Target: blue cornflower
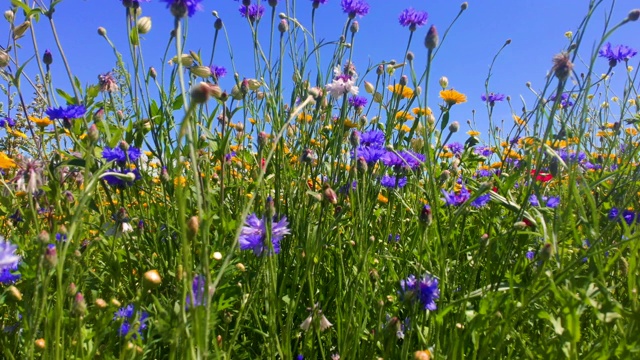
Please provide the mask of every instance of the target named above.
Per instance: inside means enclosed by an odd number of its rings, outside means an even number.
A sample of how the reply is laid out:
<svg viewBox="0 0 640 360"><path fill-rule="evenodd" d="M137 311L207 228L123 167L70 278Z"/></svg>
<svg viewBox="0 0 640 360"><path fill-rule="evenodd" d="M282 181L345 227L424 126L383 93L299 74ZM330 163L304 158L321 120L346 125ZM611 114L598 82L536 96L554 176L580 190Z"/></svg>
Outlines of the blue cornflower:
<svg viewBox="0 0 640 360"><path fill-rule="evenodd" d="M66 234L64 233L56 233L55 237L57 242L66 242L68 238Z"/></svg>
<svg viewBox="0 0 640 360"><path fill-rule="evenodd" d="M438 279L429 274L425 274L418 282L414 275L410 275L406 280L401 280L400 283L401 289L400 294L402 299L412 301L419 301L425 310L435 311L437 307L434 301L439 298L440 294L438 287Z"/></svg>
<svg viewBox="0 0 640 360"><path fill-rule="evenodd" d="M114 314L113 321L124 320L120 326L119 331L119 335L123 337L127 336L130 332L132 327L131 320L133 320L136 314L134 311L134 304L130 304L125 307L118 309ZM135 339L139 333L139 335L142 335L142 331L147 328L147 323L148 313L143 311L138 311L137 313L140 317L139 321L138 334L131 335Z"/></svg>
<svg viewBox="0 0 640 360"><path fill-rule="evenodd" d="M357 109L361 109L365 106L367 105L367 100L366 98L354 95L355 96L350 97L348 101L350 105Z"/></svg>
<svg viewBox="0 0 640 360"><path fill-rule="evenodd" d="M562 108L567 108L574 105L574 103L570 100L569 95L568 93L562 93L560 99L560 103ZM555 101L556 99L556 94L554 94L549 97L549 101Z"/></svg>
<svg viewBox="0 0 640 360"><path fill-rule="evenodd" d="M599 56L603 57L608 59L611 67L615 66L619 62L623 61L627 61L637 54L636 50L624 45L613 46L608 41L599 51Z"/></svg>
<svg viewBox="0 0 640 360"><path fill-rule="evenodd" d="M358 16L362 17L368 14L370 7L366 1L362 0L341 0L341 5L343 12L348 14L350 18L354 18Z"/></svg>
<svg viewBox="0 0 640 360"><path fill-rule="evenodd" d="M392 176L384 175L380 180L380 184L385 187L390 188L403 188L407 183L407 177L397 178L396 176Z"/></svg>
<svg viewBox="0 0 640 360"><path fill-rule="evenodd" d="M370 147L366 147L360 146L357 150L357 154L358 158L363 158L369 166L375 164L386 152L383 148Z"/></svg>
<svg viewBox="0 0 640 360"><path fill-rule="evenodd" d="M420 167L425 160L426 159L424 155L416 153L412 151L404 150L396 152L390 151L386 151L381 160L385 166L392 167L397 171L404 169L414 170Z"/></svg>
<svg viewBox="0 0 640 360"><path fill-rule="evenodd" d="M617 219L619 215L619 210L615 207L611 209L610 210L608 214L608 218L609 220L613 220Z"/></svg>
<svg viewBox="0 0 640 360"><path fill-rule="evenodd" d="M539 201L536 195L534 194L532 194L529 198L529 202L531 206L535 206L535 207L539 206Z"/></svg>
<svg viewBox="0 0 640 360"><path fill-rule="evenodd" d="M167 8L171 8L170 9L172 13L175 17L183 17L187 15L191 18L195 13L195 12L204 9L200 3L204 0L159 0L167 3Z"/></svg>
<svg viewBox="0 0 640 360"><path fill-rule="evenodd" d="M463 185L457 194L455 191L448 192L442 188L442 192L445 197L444 200L447 205L452 206L458 206L462 204L467 201L470 197L470 193L467 188Z"/></svg>
<svg viewBox="0 0 640 360"><path fill-rule="evenodd" d="M491 170L485 169L480 169L476 172L476 176L479 177L489 177L493 175L493 173Z"/></svg>
<svg viewBox="0 0 640 360"><path fill-rule="evenodd" d="M265 10L264 6L260 5L252 4L248 6L242 5L239 9L239 10L242 16L248 18L252 23L261 18Z"/></svg>
<svg viewBox="0 0 640 360"><path fill-rule="evenodd" d="M141 149L131 146L125 151L120 147L111 148L107 146L104 147L102 155L106 161L115 161L118 165L123 166L128 162L134 163L140 158L141 154Z"/></svg>
<svg viewBox="0 0 640 360"><path fill-rule="evenodd" d="M385 141L385 136L383 132L379 130L372 130L360 134L360 142L361 146L366 147L373 147L380 148L384 147Z"/></svg>
<svg viewBox="0 0 640 360"><path fill-rule="evenodd" d="M531 250L527 251L526 255L525 255L527 259L531 261L533 260L535 256L535 252Z"/></svg>
<svg viewBox="0 0 640 360"><path fill-rule="evenodd" d="M128 169L120 170L116 169L112 169L108 171L110 172L130 176L130 178L125 179L112 175L107 175L102 178L104 180L110 185L116 187L120 187L120 188L129 186L133 185L133 183L141 178L139 170L137 169L132 170ZM134 174L132 176L128 174Z"/></svg>
<svg viewBox="0 0 640 360"><path fill-rule="evenodd" d="M48 117L52 120L57 120L55 119L66 121L83 117L86 112L86 108L82 105L70 105L65 108L61 107L57 108L48 108L45 112Z"/></svg>
<svg viewBox="0 0 640 360"><path fill-rule="evenodd" d="M490 104L490 106L494 106L496 101L497 102L502 101L507 97L503 94L495 93L492 93L488 94L482 94L481 96L481 100Z"/></svg>
<svg viewBox="0 0 640 360"><path fill-rule="evenodd" d="M488 194L485 194L481 195L471 202L471 206L478 208L486 206L489 203L490 199L490 194L486 193Z"/></svg>
<svg viewBox="0 0 640 360"><path fill-rule="evenodd" d="M218 80L223 77L227 74L227 69L221 66L212 65L209 67L214 78L214 79Z"/></svg>
<svg viewBox="0 0 640 360"><path fill-rule="evenodd" d="M622 217L628 225L630 225L636 220L637 216L633 211L626 209L625 209L622 214Z"/></svg>
<svg viewBox="0 0 640 360"><path fill-rule="evenodd" d="M205 304L206 298L206 277L202 275L196 275L194 278L192 283L193 299L191 299L191 294L187 294L186 301L186 308L202 306Z"/></svg>
<svg viewBox="0 0 640 360"><path fill-rule="evenodd" d="M462 153L464 150L464 145L458 142L453 142L447 145L447 146L450 152L451 151L454 155L458 156L462 155Z"/></svg>
<svg viewBox="0 0 640 360"><path fill-rule="evenodd" d="M428 13L424 11L417 11L411 7L402 11L399 17L399 23L404 27L409 27L410 31L414 31L418 28L426 24L428 19Z"/></svg>
<svg viewBox="0 0 640 360"><path fill-rule="evenodd" d="M389 234L388 239L389 242L392 242L390 241L395 240L395 242L399 242L401 237L400 238L400 234L396 234L394 238L393 234Z"/></svg>
<svg viewBox="0 0 640 360"><path fill-rule="evenodd" d="M20 261L20 256L16 254L17 246L10 243L0 236L0 270L12 269L16 269Z"/></svg>
<svg viewBox="0 0 640 360"><path fill-rule="evenodd" d="M558 197L551 196L546 199L546 206L549 208L556 208L560 203L560 198Z"/></svg>
<svg viewBox="0 0 640 360"><path fill-rule="evenodd" d="M490 147L486 146L479 146L474 149L474 153L481 156L488 157L492 155L493 154L493 150Z"/></svg>
<svg viewBox="0 0 640 360"><path fill-rule="evenodd" d="M241 231L239 239L240 249L243 250L252 250L256 256L261 256L267 249L267 253L271 253L269 246L265 244L267 237L267 230L265 218L260 219L254 214L250 214L247 218L244 226ZM284 216L277 222L274 220L271 225L271 234L270 238L273 248L273 252L277 254L280 252L280 241L286 234L290 234L290 230L288 228L288 222L286 216Z"/></svg>
<svg viewBox="0 0 640 360"><path fill-rule="evenodd" d="M1 119L0 120L0 128L8 127L11 128L15 126L16 125L15 120L9 117L5 117Z"/></svg>

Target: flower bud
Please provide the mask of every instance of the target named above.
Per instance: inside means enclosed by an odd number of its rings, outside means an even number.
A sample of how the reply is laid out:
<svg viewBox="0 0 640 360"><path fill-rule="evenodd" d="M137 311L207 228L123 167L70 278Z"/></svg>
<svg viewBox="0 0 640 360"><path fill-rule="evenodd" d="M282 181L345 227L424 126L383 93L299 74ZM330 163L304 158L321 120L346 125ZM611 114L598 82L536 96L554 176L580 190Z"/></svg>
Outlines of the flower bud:
<svg viewBox="0 0 640 360"><path fill-rule="evenodd" d="M45 260L50 267L53 268L57 265L58 258L57 257L57 250L55 244L49 244L45 250L45 254L44 256Z"/></svg>
<svg viewBox="0 0 640 360"><path fill-rule="evenodd" d="M355 34L356 33L359 31L359 25L358 21L353 21L350 26L350 29L351 33Z"/></svg>
<svg viewBox="0 0 640 360"><path fill-rule="evenodd" d="M370 94L373 94L375 90L375 88L373 84L367 81L364 81L364 83L365 91Z"/></svg>
<svg viewBox="0 0 640 360"><path fill-rule="evenodd" d="M136 25L139 34L147 34L151 29L152 25L151 18L147 16L138 19Z"/></svg>
<svg viewBox="0 0 640 360"><path fill-rule="evenodd" d="M69 296L73 296L76 295L77 291L77 286L73 282L69 284L67 288L67 293Z"/></svg>
<svg viewBox="0 0 640 360"><path fill-rule="evenodd" d="M262 84L259 80L253 79L246 79L242 81L247 83L245 84L247 85L249 90L254 91L258 90Z"/></svg>
<svg viewBox="0 0 640 360"><path fill-rule="evenodd" d="M358 171L362 173L364 173L368 171L368 165L365 158L361 156L358 158L356 166Z"/></svg>
<svg viewBox="0 0 640 360"><path fill-rule="evenodd" d="M246 270L245 266L241 263L237 263L236 266L237 269L242 272L245 272Z"/></svg>
<svg viewBox="0 0 640 360"><path fill-rule="evenodd" d="M2 68L8 66L10 63L10 58L9 54L5 51L4 50L0 50L0 68Z"/></svg>
<svg viewBox="0 0 640 360"><path fill-rule="evenodd" d="M86 302L82 293L79 292L75 294L73 305L73 312L79 316L83 316L85 315L87 310L87 306Z"/></svg>
<svg viewBox="0 0 640 360"><path fill-rule="evenodd" d="M337 203L337 195L333 189L329 186L326 184L324 185L323 196L324 200L334 205L338 204Z"/></svg>
<svg viewBox="0 0 640 360"><path fill-rule="evenodd" d="M218 261L222 260L223 257L221 253L219 252L214 252L212 256L214 260Z"/></svg>
<svg viewBox="0 0 640 360"><path fill-rule="evenodd" d="M13 40L16 40L22 37L26 32L29 28L31 24L30 21L25 21L25 22L21 24L14 28L13 35Z"/></svg>
<svg viewBox="0 0 640 360"><path fill-rule="evenodd" d="M444 76L443 76L439 79L439 83L442 88L445 89L448 87L448 82L449 84L448 78Z"/></svg>
<svg viewBox="0 0 640 360"><path fill-rule="evenodd" d="M431 352L428 350L419 350L421 351L416 351L414 354L414 360L430 360L431 358ZM466 3L467 2L463 3L466 4Z"/></svg>
<svg viewBox="0 0 640 360"><path fill-rule="evenodd" d="M463 2L461 5L461 11L463 11L467 9L468 7L468 2Z"/></svg>
<svg viewBox="0 0 640 360"><path fill-rule="evenodd" d="M209 97L209 87L206 83L202 82L193 87L191 90L191 99L194 103L201 104L205 103L208 101Z"/></svg>
<svg viewBox="0 0 640 360"><path fill-rule="evenodd" d="M39 350L44 350L46 347L46 343L44 339L42 338L35 340L35 347Z"/></svg>
<svg viewBox="0 0 640 360"><path fill-rule="evenodd" d="M455 121L451 123L448 128L451 133L455 133L458 132L459 128L460 127L459 122Z"/></svg>
<svg viewBox="0 0 640 360"><path fill-rule="evenodd" d="M407 75L402 75L399 81L399 84L402 86L407 86L408 83L408 79Z"/></svg>
<svg viewBox="0 0 640 360"><path fill-rule="evenodd" d="M151 78L155 80L157 76L157 72L154 67L150 67L148 73L148 74Z"/></svg>
<svg viewBox="0 0 640 360"><path fill-rule="evenodd" d="M179 56L177 55L173 57L173 58L169 60L168 64L171 65L177 64L179 60L182 65L183 66L187 67L192 65L194 61L193 57L191 55L187 54L183 54Z"/></svg>
<svg viewBox="0 0 640 360"><path fill-rule="evenodd" d="M107 307L108 305L105 300L101 299L103 298L97 298L94 303L98 308L103 309Z"/></svg>
<svg viewBox="0 0 640 360"><path fill-rule="evenodd" d="M289 26L287 20L283 19L279 22L278 26L278 30L282 33L284 33L288 31L289 30Z"/></svg>
<svg viewBox="0 0 640 360"><path fill-rule="evenodd" d="M199 228L199 220L198 216L192 216L187 222L187 234L190 239L192 239L198 234Z"/></svg>
<svg viewBox="0 0 640 360"><path fill-rule="evenodd" d="M143 276L143 284L146 288L150 289L154 289L158 287L162 282L162 279L160 275L157 270L153 269L155 270L150 270L146 272Z"/></svg>
<svg viewBox="0 0 640 360"><path fill-rule="evenodd" d="M634 9L629 12L627 19L630 21L637 21L640 17L640 9Z"/></svg>
<svg viewBox="0 0 640 360"><path fill-rule="evenodd" d="M105 35L106 37L107 31L104 27L98 27L97 32L99 33L97 34L104 37Z"/></svg>
<svg viewBox="0 0 640 360"><path fill-rule="evenodd" d="M207 78L211 76L212 75L211 68L207 66L191 66L190 71L193 75L198 76L203 78Z"/></svg>
<svg viewBox="0 0 640 360"><path fill-rule="evenodd" d="M376 74L379 76L381 76L384 72L384 67L381 63L380 66L379 64L376 70Z"/></svg>
<svg viewBox="0 0 640 360"><path fill-rule="evenodd" d="M22 295L20 291L15 286L11 285L8 289L9 294L13 299L17 301L21 301L22 299Z"/></svg>
<svg viewBox="0 0 640 360"><path fill-rule="evenodd" d="M561 81L563 81L567 79L571 73L573 69L573 65L569 57L569 53L564 52L554 56L553 60L554 66L553 64L552 70L557 78Z"/></svg>
<svg viewBox="0 0 640 360"><path fill-rule="evenodd" d="M221 19L219 18L217 18L214 23L214 29L217 30L218 30L222 29L223 23Z"/></svg>
<svg viewBox="0 0 640 360"><path fill-rule="evenodd" d="M435 49L438 45L439 41L439 38L437 30L434 24L429 29L425 38L425 47L430 50L431 50Z"/></svg>
<svg viewBox="0 0 640 360"><path fill-rule="evenodd" d="M410 62L414 60L415 56L413 52L412 51L408 51L406 55L406 60Z"/></svg>
<svg viewBox="0 0 640 360"><path fill-rule="evenodd" d="M4 16L7 21L11 24L14 22L15 16L14 12L11 10L7 10L4 12Z"/></svg>
<svg viewBox="0 0 640 360"><path fill-rule="evenodd" d="M50 236L48 232L44 230L42 230L38 236L37 238L39 241L44 243L50 241Z"/></svg>
<svg viewBox="0 0 640 360"><path fill-rule="evenodd" d="M92 124L87 131L87 137L88 137L90 141L94 143L98 141L99 137L99 132L97 128L96 124Z"/></svg>
<svg viewBox="0 0 640 360"><path fill-rule="evenodd" d="M353 130L350 134L349 139L351 146L355 148L359 146L360 144L360 134L357 130Z"/></svg>

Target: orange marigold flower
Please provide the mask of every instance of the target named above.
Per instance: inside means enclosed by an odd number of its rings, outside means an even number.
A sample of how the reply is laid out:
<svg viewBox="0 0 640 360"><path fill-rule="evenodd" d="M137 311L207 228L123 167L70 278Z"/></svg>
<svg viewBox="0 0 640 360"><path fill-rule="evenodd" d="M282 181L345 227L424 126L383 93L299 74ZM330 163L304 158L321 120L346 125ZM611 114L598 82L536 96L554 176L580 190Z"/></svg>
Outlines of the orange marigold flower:
<svg viewBox="0 0 640 360"><path fill-rule="evenodd" d="M413 120L414 118L413 116L406 111L398 111L395 116L396 120L403 120L401 121Z"/></svg>
<svg viewBox="0 0 640 360"><path fill-rule="evenodd" d="M413 97L414 93L412 89L405 85L395 84L397 85L390 85L387 87L389 91L400 96L404 98L409 98Z"/></svg>
<svg viewBox="0 0 640 360"><path fill-rule="evenodd" d="M453 89L448 89L450 90L444 90L440 91L440 97L450 106L457 104L463 103L467 101L467 96Z"/></svg>
<svg viewBox="0 0 640 360"><path fill-rule="evenodd" d="M31 117L32 116L28 117L30 121L34 122L37 126L43 128L49 125L53 124L53 121L48 118L43 118Z"/></svg>
<svg viewBox="0 0 640 360"><path fill-rule="evenodd" d="M430 115L432 114L432 110L428 107L427 108L423 108L415 107L417 108L413 108L412 111L415 115L420 116L425 116Z"/></svg>
<svg viewBox="0 0 640 360"><path fill-rule="evenodd" d="M17 166L16 165L15 161L7 156L4 152L0 152L0 168L3 169L13 168Z"/></svg>

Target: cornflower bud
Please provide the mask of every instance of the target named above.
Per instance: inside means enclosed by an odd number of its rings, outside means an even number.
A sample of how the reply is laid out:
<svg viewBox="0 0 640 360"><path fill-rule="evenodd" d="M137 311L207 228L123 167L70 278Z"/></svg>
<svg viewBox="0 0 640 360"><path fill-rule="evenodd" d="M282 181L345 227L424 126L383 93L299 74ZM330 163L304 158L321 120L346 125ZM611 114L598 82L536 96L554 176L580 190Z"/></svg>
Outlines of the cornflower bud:
<svg viewBox="0 0 640 360"><path fill-rule="evenodd" d="M451 123L448 128L451 133L455 133L459 130L460 124L459 126L459 122L455 121Z"/></svg>
<svg viewBox="0 0 640 360"><path fill-rule="evenodd" d="M85 315L87 310L87 306L86 302L82 293L79 292L75 294L75 296L73 306L73 312L79 316L81 316L81 317Z"/></svg>
<svg viewBox="0 0 640 360"><path fill-rule="evenodd" d="M287 20L283 19L279 22L278 26L278 30L282 33L284 33L288 31L289 30L289 26Z"/></svg>
<svg viewBox="0 0 640 360"><path fill-rule="evenodd" d="M439 41L439 38L437 30L434 24L429 29L425 38L425 47L430 50L431 50L435 49L438 45Z"/></svg>
<svg viewBox="0 0 640 360"><path fill-rule="evenodd" d="M148 74L151 78L155 80L157 76L157 72L154 67L150 67L148 73Z"/></svg>
<svg viewBox="0 0 640 360"><path fill-rule="evenodd" d="M399 81L399 84L402 86L406 86L408 82L408 78L407 75L402 75Z"/></svg>
<svg viewBox="0 0 640 360"><path fill-rule="evenodd" d="M51 268L54 268L57 264L58 259L57 256L57 252L55 244L49 244L45 250L45 260Z"/></svg>
<svg viewBox="0 0 640 360"><path fill-rule="evenodd" d="M338 204L337 203L337 195L335 192L329 185L325 184L324 186L323 195L324 200L334 205Z"/></svg>
<svg viewBox="0 0 640 360"><path fill-rule="evenodd" d="M557 78L561 81L563 81L567 79L571 73L573 69L573 65L569 57L569 53L564 52L554 56L553 60L554 66L553 64L552 70Z"/></svg>
<svg viewBox="0 0 640 360"><path fill-rule="evenodd" d="M629 12L627 19L630 21L637 21L640 17L640 9L634 9Z"/></svg>
<svg viewBox="0 0 640 360"><path fill-rule="evenodd" d="M209 87L206 83L202 82L199 84L194 86L191 90L191 99L194 103L201 104L205 103L208 101L209 97Z"/></svg>
<svg viewBox="0 0 640 360"><path fill-rule="evenodd" d="M360 144L360 134L357 130L353 130L350 134L349 140L351 145L355 148L359 146Z"/></svg>
<svg viewBox="0 0 640 360"><path fill-rule="evenodd" d="M463 2L461 5L461 11L463 11L467 9L468 7L468 2Z"/></svg>
<svg viewBox="0 0 640 360"><path fill-rule="evenodd" d="M138 19L136 23L136 26L139 34L147 34L151 29L152 25L151 18L147 16Z"/></svg>
<svg viewBox="0 0 640 360"><path fill-rule="evenodd" d="M350 30L353 35L359 31L359 25L358 21L353 21L351 25L350 26Z"/></svg>
<svg viewBox="0 0 640 360"><path fill-rule="evenodd" d="M52 54L48 49L44 51L43 58L42 60L44 64L48 66L52 64L53 60Z"/></svg>
<svg viewBox="0 0 640 360"><path fill-rule="evenodd" d="M381 63L380 66L379 64L376 70L376 74L379 76L383 74L384 72L384 67Z"/></svg>
<svg viewBox="0 0 640 360"><path fill-rule="evenodd" d="M107 31L107 30L103 27L98 27L97 31L99 35L104 37L105 35L106 37Z"/></svg>
<svg viewBox="0 0 640 360"><path fill-rule="evenodd" d="M415 56L413 52L412 51L408 51L406 55L406 60L410 62L413 61Z"/></svg>
<svg viewBox="0 0 640 360"><path fill-rule="evenodd" d="M99 132L95 123L91 125L87 131L87 135L90 141L94 143L98 141L99 137Z"/></svg>
<svg viewBox="0 0 640 360"><path fill-rule="evenodd" d="M217 30L218 30L222 29L223 23L221 19L219 18L217 18L214 23L214 29Z"/></svg>

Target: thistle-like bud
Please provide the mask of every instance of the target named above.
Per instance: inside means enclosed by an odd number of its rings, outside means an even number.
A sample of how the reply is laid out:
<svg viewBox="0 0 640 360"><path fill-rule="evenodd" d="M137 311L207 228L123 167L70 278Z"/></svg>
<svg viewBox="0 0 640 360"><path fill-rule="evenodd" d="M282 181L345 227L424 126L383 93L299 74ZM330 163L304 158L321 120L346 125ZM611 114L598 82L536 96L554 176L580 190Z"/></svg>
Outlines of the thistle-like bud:
<svg viewBox="0 0 640 360"><path fill-rule="evenodd" d="M420 221L429 225L432 223L433 218L432 211L429 205L425 204L421 210L420 216L419 217Z"/></svg>
<svg viewBox="0 0 640 360"><path fill-rule="evenodd" d="M275 204L273 198L269 195L266 200L265 203L266 212L268 217L273 218L271 217L275 216L276 209L275 208Z"/></svg>
<svg viewBox="0 0 640 360"><path fill-rule="evenodd" d="M438 45L439 41L439 38L437 30L434 24L429 29L425 38L425 47L430 50L431 50L435 49Z"/></svg>
<svg viewBox="0 0 640 360"><path fill-rule="evenodd" d="M337 195L335 192L329 185L325 184L324 186L323 195L324 200L334 205L338 204L337 203Z"/></svg>
<svg viewBox="0 0 640 360"><path fill-rule="evenodd" d="M57 265L58 258L57 257L57 250L55 244L49 244L45 250L45 254L44 256L45 260L50 267L53 268Z"/></svg>
<svg viewBox="0 0 640 360"><path fill-rule="evenodd" d="M351 33L355 34L356 33L359 31L359 25L358 21L353 21L350 26L350 29Z"/></svg>
<svg viewBox="0 0 640 360"><path fill-rule="evenodd" d="M215 30L219 30L222 29L223 25L223 23L221 19L219 18L217 18L214 23L214 28Z"/></svg>
<svg viewBox="0 0 640 360"><path fill-rule="evenodd" d="M408 79L407 75L402 75L399 81L399 84L402 86L407 86L408 83Z"/></svg>
<svg viewBox="0 0 640 360"><path fill-rule="evenodd" d="M459 122L455 121L451 123L448 128L451 133L455 133L459 131L459 126L460 128Z"/></svg>
<svg viewBox="0 0 640 360"><path fill-rule="evenodd" d="M84 316L86 313L87 309L87 305L84 296L79 292L75 294L73 305L73 311L76 315L80 316Z"/></svg>
<svg viewBox="0 0 640 360"><path fill-rule="evenodd" d="M637 21L640 17L640 9L634 9L629 12L627 19L630 21Z"/></svg>
<svg viewBox="0 0 640 360"><path fill-rule="evenodd" d="M357 147L360 145L360 134L357 130L353 130L350 134L349 140L352 147L356 148Z"/></svg>
<svg viewBox="0 0 640 360"><path fill-rule="evenodd" d="M358 157L356 165L358 171L362 173L364 173L368 171L368 165L365 158L361 156L359 157Z"/></svg>
<svg viewBox="0 0 640 360"><path fill-rule="evenodd" d="M283 19L279 22L278 26L278 30L282 33L284 33L288 31L289 30L289 26L287 20Z"/></svg>
<svg viewBox="0 0 640 360"><path fill-rule="evenodd" d="M187 222L187 234L190 239L192 239L198 234L199 228L199 220L198 216L192 216Z"/></svg>
<svg viewBox="0 0 640 360"><path fill-rule="evenodd" d="M557 78L561 81L563 81L567 79L571 73L573 69L573 65L569 57L569 53L564 52L554 56L553 60L554 66L553 64L552 70Z"/></svg>
<svg viewBox="0 0 640 360"><path fill-rule="evenodd" d="M266 132L262 131L258 134L258 145L261 149L262 148L267 144L269 136Z"/></svg>
<svg viewBox="0 0 640 360"><path fill-rule="evenodd" d="M160 275L157 270L153 269L155 270L150 270L146 272L143 276L143 285L148 289L154 289L158 287L162 282L162 279Z"/></svg>
<svg viewBox="0 0 640 360"><path fill-rule="evenodd" d="M149 77L150 77L155 80L157 76L157 72L154 67L150 67L148 73Z"/></svg>
<svg viewBox="0 0 640 360"><path fill-rule="evenodd" d="M99 33L97 34L104 37L105 35L106 37L107 31L104 27L98 27L97 32Z"/></svg>
<svg viewBox="0 0 640 360"><path fill-rule="evenodd" d="M413 52L412 51L408 51L406 55L406 60L410 62L414 60L415 56Z"/></svg>
<svg viewBox="0 0 640 360"><path fill-rule="evenodd" d="M136 23L136 26L139 34L146 34L151 30L152 24L151 18L147 16L138 19Z"/></svg>
<svg viewBox="0 0 640 360"><path fill-rule="evenodd" d="M380 75L384 74L384 65L380 64L380 66L379 64L376 70L376 74L379 76L382 76Z"/></svg>
<svg viewBox="0 0 640 360"><path fill-rule="evenodd" d="M88 129L87 132L87 136L90 141L94 143L98 141L99 137L99 132L97 128L96 124L92 124Z"/></svg>
<svg viewBox="0 0 640 360"><path fill-rule="evenodd" d="M278 0L268 0L268 2L269 6L274 7L276 7L278 3Z"/></svg>

